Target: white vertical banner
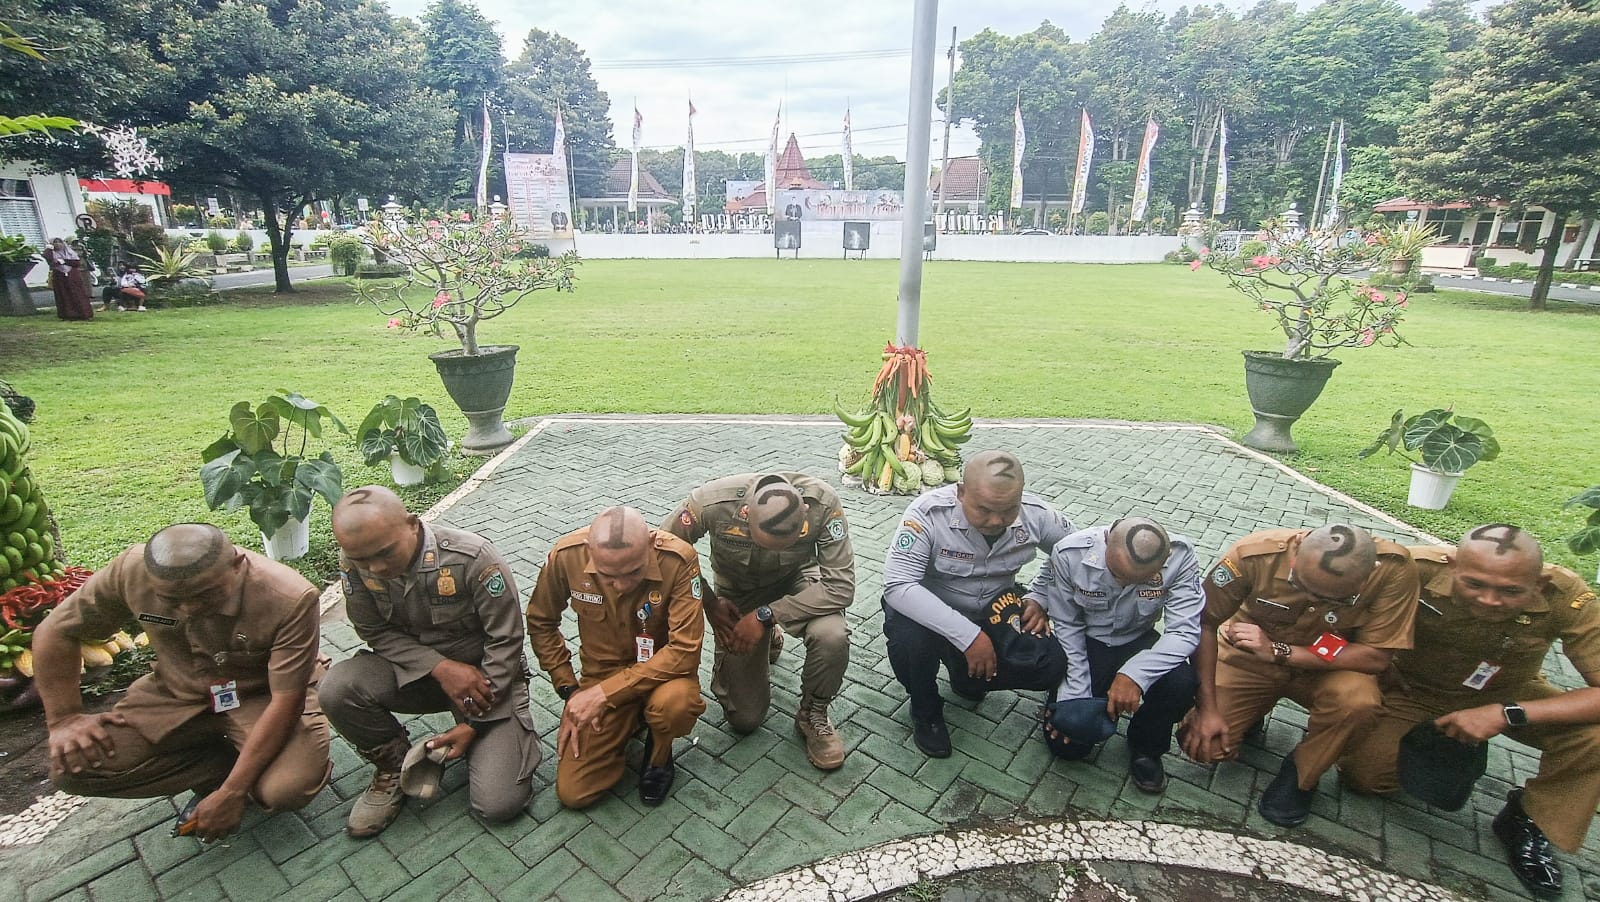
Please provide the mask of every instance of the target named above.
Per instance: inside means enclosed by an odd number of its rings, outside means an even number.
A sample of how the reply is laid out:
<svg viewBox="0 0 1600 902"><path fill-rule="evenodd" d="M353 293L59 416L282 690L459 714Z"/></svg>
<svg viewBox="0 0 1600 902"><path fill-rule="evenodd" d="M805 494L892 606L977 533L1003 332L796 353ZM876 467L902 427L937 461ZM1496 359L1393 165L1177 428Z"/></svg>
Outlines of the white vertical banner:
<svg viewBox="0 0 1600 902"><path fill-rule="evenodd" d="M566 159L566 142L563 116L558 102L555 114L552 153L557 159L559 167L564 170L567 168Z"/></svg>
<svg viewBox="0 0 1600 902"><path fill-rule="evenodd" d="M684 224L692 222L697 204L697 194L693 123L693 116L697 112L690 98L688 108L688 120L687 139L684 156L682 178L682 213Z"/></svg>
<svg viewBox="0 0 1600 902"><path fill-rule="evenodd" d="M1092 163L1094 135L1091 121L1086 109L1081 114L1080 138L1070 211L1072 215L1081 214L1087 198L1088 179Z"/></svg>
<svg viewBox="0 0 1600 902"><path fill-rule="evenodd" d="M1225 214L1227 204L1228 184L1227 130L1224 111L1219 111L1218 122L1218 137L1219 145L1212 213L1213 218Z"/></svg>
<svg viewBox="0 0 1600 902"><path fill-rule="evenodd" d="M778 155L778 143L781 124L781 105L774 122L765 162L765 189L767 212L769 216L775 215L776 209L776 193L778 189L776 183L776 170Z"/></svg>
<svg viewBox="0 0 1600 902"><path fill-rule="evenodd" d="M852 133L849 108L847 104L844 120L842 143L842 157L845 191L853 191L853 158Z"/></svg>
<svg viewBox="0 0 1600 902"><path fill-rule="evenodd" d="M641 148L642 134L642 116L635 105L632 135L632 141L630 183L628 198L628 212L633 213L637 212L637 205L639 182L639 166L638 155Z"/></svg>
<svg viewBox="0 0 1600 902"><path fill-rule="evenodd" d="M1334 228L1340 220L1339 196L1344 175L1344 156L1345 130L1344 121L1340 120L1328 205L1321 228L1325 230Z"/></svg>
<svg viewBox="0 0 1600 902"><path fill-rule="evenodd" d="M480 213L485 213L488 208L488 198L487 179L489 159L491 151L491 129L487 94L485 93L482 104L482 118L480 160L475 200L477 208Z"/></svg>
<svg viewBox="0 0 1600 902"><path fill-rule="evenodd" d="M1023 190L1023 158L1026 147L1026 136L1022 114L1020 108L1020 95L1014 109L1014 136L1011 173L1012 179L1009 207L1016 210L1022 206Z"/></svg>
<svg viewBox="0 0 1600 902"><path fill-rule="evenodd" d="M1131 207L1130 222L1140 222L1144 220L1147 211L1151 177L1151 161L1153 149L1159 135L1159 129L1153 118L1148 118L1145 130L1136 176Z"/></svg>

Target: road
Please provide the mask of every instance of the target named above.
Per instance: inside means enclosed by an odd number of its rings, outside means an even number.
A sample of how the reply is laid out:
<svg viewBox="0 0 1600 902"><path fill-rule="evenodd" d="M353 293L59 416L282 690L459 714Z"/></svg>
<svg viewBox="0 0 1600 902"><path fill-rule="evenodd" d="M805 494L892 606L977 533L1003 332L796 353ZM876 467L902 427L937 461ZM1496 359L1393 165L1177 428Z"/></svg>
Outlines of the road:
<svg viewBox="0 0 1600 902"><path fill-rule="evenodd" d="M1441 275L1434 275L1435 288L1473 291L1485 293L1516 296L1524 298L1530 297L1533 285L1531 281L1512 283L1504 281L1487 282L1480 278L1475 279ZM1548 293L1550 299L1600 306L1600 291L1592 291L1585 287L1571 288L1559 287L1560 277L1558 273Z"/></svg>

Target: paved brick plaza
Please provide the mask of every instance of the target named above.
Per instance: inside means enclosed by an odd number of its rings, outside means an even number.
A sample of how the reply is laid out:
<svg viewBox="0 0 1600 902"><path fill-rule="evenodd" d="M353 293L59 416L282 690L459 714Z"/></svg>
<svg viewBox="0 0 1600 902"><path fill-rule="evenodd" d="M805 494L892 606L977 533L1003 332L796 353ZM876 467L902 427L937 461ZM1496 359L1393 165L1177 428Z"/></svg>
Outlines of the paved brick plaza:
<svg viewBox="0 0 1600 902"><path fill-rule="evenodd" d="M883 549L908 499L843 492L858 562L858 598L849 613L855 647L844 694L831 712L851 753L844 768L824 775L811 767L791 726L798 690L799 643L791 642L774 674L774 708L765 728L735 742L714 700L695 732L700 746L683 754L674 795L656 810L640 806L631 772L612 798L583 813L560 811L552 792L557 704L547 684L535 676L533 716L547 747L529 817L486 829L468 816L464 767L447 771L445 797L426 807L414 803L380 839L356 842L342 833L350 799L365 789L370 771L341 740L334 743L335 783L304 812L248 819L249 832L222 849L168 837L172 803L90 801L40 844L0 849L0 897L30 901L60 897L83 899L376 899L704 899L799 864L893 839L995 820L1061 818L1153 820L1290 839L1378 864L1395 873L1441 884L1469 897L1523 898L1488 825L1513 777L1524 780L1536 763L1517 746L1495 739L1489 772L1468 807L1454 814L1344 793L1329 774L1305 828L1282 832L1257 816L1252 802L1297 739L1304 713L1280 705L1261 745L1244 747L1241 761L1209 770L1169 755L1170 789L1161 798L1142 795L1126 780L1127 748L1114 737L1090 763L1052 762L1036 735L1037 698L999 691L976 706L951 695L946 708L956 754L932 761L911 746L909 714L884 656L879 603ZM552 541L612 503L633 504L656 522L694 486L716 476L750 470L799 469L835 478L836 424L822 419L620 417L546 419L490 472L442 505L438 521L485 534L509 557L524 598ZM1194 539L1208 563L1238 534L1266 527L1348 520L1405 543L1421 534L1347 501L1200 427L1051 422L981 425L968 449L1001 447L1016 451L1027 467L1029 488L1057 504L1080 527L1139 511ZM1600 840L1592 837L1580 857L1565 857L1568 899L1600 896ZM348 655L358 642L336 606L325 619L324 646L335 658ZM1552 656L1551 677L1570 685L1578 680L1563 658Z"/></svg>

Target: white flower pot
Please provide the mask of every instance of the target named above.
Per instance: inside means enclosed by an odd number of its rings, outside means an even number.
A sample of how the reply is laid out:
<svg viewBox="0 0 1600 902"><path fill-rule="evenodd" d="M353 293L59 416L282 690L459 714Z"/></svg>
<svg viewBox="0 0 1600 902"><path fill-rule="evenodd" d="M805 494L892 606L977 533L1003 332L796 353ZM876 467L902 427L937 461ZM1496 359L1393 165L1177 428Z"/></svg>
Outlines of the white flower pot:
<svg viewBox="0 0 1600 902"><path fill-rule="evenodd" d="M261 534L266 555L273 560L280 561L293 560L304 556L309 551L309 530L307 521L291 519L270 536Z"/></svg>
<svg viewBox="0 0 1600 902"><path fill-rule="evenodd" d="M425 478L426 472L424 468L410 464L402 459L397 452L390 455L392 481L398 486L412 486L422 484Z"/></svg>
<svg viewBox="0 0 1600 902"><path fill-rule="evenodd" d="M1446 507L1462 473L1443 473L1432 470L1421 464L1411 463L1412 474L1407 504L1411 506L1431 510L1439 510Z"/></svg>

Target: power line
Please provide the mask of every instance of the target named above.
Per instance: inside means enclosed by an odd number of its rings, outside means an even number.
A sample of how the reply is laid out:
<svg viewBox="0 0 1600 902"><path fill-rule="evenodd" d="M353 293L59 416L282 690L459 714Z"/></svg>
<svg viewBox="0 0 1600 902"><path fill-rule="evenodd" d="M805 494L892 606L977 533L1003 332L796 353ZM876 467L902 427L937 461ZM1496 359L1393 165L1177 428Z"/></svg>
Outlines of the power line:
<svg viewBox="0 0 1600 902"><path fill-rule="evenodd" d="M751 56L733 56L686 58L669 58L599 61L590 64L593 70L616 70L684 69L783 66L823 63L852 62L910 56L910 49L889 49L882 50L846 51L827 53Z"/></svg>

